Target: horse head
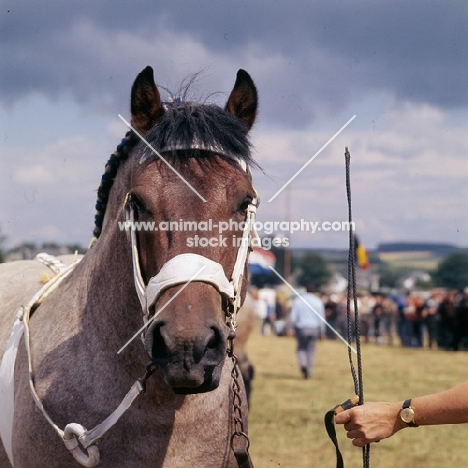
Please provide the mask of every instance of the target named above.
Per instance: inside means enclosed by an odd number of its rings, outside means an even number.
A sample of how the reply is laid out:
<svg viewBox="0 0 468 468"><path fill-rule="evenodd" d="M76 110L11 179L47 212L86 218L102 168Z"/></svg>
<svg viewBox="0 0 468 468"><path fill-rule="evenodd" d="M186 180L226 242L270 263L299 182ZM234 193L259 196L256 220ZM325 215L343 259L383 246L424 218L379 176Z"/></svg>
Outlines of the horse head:
<svg viewBox="0 0 468 468"><path fill-rule="evenodd" d="M177 394L208 392L218 386L229 342L235 332L230 323L230 315L242 303L247 287L247 256L245 242L249 232L246 221L257 200L248 165L251 161L248 133L255 120L257 109L257 93L253 81L245 71L239 70L235 84L224 109L218 106L191 102L162 102L151 68L147 67L136 78L131 91L132 137L135 141L130 152L132 168L125 177L125 194L121 192L120 207L125 203L126 221L132 223L131 236L132 242L125 247L132 250L135 284L147 325L144 335L145 348L152 361L161 369L164 380Z"/></svg>

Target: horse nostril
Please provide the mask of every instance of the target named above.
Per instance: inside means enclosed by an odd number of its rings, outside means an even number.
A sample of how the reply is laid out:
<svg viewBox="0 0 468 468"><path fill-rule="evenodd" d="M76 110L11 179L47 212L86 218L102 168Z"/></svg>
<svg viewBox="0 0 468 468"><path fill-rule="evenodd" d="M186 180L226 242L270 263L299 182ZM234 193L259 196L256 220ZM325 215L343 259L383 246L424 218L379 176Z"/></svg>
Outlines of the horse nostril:
<svg viewBox="0 0 468 468"><path fill-rule="evenodd" d="M209 337L205 340L204 345L202 343L200 349L200 354L203 358L203 362L208 365L217 365L220 361L221 357L225 354L226 340L223 336L222 331L216 326L212 326L210 329Z"/></svg>
<svg viewBox="0 0 468 468"><path fill-rule="evenodd" d="M213 332L213 334L207 343L206 348L207 349L215 349L219 346L222 341L220 335L220 333L218 329L214 327L210 328Z"/></svg>
<svg viewBox="0 0 468 468"><path fill-rule="evenodd" d="M164 325L163 321L151 326L148 331L145 338L147 351L153 362L160 365L166 365L169 361L169 354L167 346L164 338L162 335L161 330Z"/></svg>

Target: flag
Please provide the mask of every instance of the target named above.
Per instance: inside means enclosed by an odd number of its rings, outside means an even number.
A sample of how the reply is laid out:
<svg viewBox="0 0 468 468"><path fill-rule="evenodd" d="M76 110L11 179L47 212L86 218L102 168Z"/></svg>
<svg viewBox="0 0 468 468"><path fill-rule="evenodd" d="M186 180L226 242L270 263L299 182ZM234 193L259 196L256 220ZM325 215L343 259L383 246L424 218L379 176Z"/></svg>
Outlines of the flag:
<svg viewBox="0 0 468 468"><path fill-rule="evenodd" d="M364 246L359 240L357 236L354 236L355 242L355 259L359 267L363 269L363 270L367 270L369 267L369 262L367 249Z"/></svg>

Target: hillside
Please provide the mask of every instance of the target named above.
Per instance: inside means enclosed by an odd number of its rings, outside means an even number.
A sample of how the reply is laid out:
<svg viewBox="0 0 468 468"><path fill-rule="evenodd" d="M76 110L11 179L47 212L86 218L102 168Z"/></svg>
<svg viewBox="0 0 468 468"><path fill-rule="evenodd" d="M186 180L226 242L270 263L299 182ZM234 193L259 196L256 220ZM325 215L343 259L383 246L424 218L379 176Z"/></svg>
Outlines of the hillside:
<svg viewBox="0 0 468 468"><path fill-rule="evenodd" d="M385 264L387 268L397 273L402 273L414 270L433 271L437 266L439 262L454 252L463 251L468 251L468 248L461 248L450 244L430 243L392 242L392 243L380 243L377 248L369 250L368 252L371 269L375 271L380 265ZM345 275L347 271L348 253L347 249L311 249L315 252L319 254L337 271ZM298 258L308 250L306 249L292 249L292 255L293 259Z"/></svg>

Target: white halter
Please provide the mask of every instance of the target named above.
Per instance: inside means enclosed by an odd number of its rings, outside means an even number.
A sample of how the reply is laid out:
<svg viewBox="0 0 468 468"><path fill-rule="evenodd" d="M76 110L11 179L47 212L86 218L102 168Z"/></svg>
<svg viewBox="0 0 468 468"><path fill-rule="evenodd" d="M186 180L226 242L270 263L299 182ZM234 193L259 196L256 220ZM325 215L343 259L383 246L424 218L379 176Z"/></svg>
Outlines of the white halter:
<svg viewBox="0 0 468 468"><path fill-rule="evenodd" d="M139 256L135 229L133 229L135 219L133 206L129 201L129 195L127 194L125 205L125 212L126 220L131 226L130 233L134 279L136 291L140 301L144 317L144 322L147 323L150 317L150 309L156 302L161 293L172 287L194 281L208 283L215 287L221 295L229 301L229 308L226 312L229 318L229 323L234 331L237 326L237 313L241 306L242 286L244 271L251 248L252 238L259 237L254 228L258 196L254 199L247 209L245 224L232 275L231 280L228 279L221 264L200 255L191 253L180 254L174 257L164 264L159 273L151 278L146 286L143 280L139 262ZM152 316L153 321L159 312Z"/></svg>

